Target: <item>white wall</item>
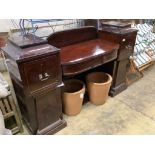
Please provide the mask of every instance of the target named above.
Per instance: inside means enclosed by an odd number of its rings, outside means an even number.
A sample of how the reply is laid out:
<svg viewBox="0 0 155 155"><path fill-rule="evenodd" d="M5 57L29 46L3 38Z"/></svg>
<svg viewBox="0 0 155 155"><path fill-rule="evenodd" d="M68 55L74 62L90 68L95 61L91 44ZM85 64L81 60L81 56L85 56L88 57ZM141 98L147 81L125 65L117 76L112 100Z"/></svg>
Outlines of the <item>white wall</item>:
<svg viewBox="0 0 155 155"><path fill-rule="evenodd" d="M11 28L12 29L19 29L19 19L11 19L13 20L9 19L0 19L0 32L5 32L5 31L9 32ZM61 24L64 24L72 22L75 22L75 20L63 20L65 21L53 22L49 24L59 24L57 23ZM36 24L39 26L48 26L48 24L46 23L42 23L44 24ZM25 21L25 26L27 26L28 22L27 24ZM29 27L32 25L30 24L28 26Z"/></svg>
<svg viewBox="0 0 155 155"><path fill-rule="evenodd" d="M0 19L0 32L4 32L7 31L7 33L10 29L12 25L11 24L10 20L8 19Z"/></svg>

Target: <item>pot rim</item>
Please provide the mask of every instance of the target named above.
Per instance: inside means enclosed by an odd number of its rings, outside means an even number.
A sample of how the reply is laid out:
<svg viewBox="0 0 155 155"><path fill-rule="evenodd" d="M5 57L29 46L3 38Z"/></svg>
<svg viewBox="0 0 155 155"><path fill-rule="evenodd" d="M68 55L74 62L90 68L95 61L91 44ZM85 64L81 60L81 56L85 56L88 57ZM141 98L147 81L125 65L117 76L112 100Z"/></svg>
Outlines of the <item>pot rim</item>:
<svg viewBox="0 0 155 155"><path fill-rule="evenodd" d="M108 81L106 82L101 83L91 82L92 81L88 82L88 77L87 79L87 83L92 83L98 85L108 84L112 82L112 76L110 74L102 72L92 72L94 73L90 73L87 77L92 74L99 73L103 73L107 75L108 77Z"/></svg>
<svg viewBox="0 0 155 155"><path fill-rule="evenodd" d="M83 93L85 93L85 84L83 81L76 79L71 79L69 80L65 80L68 81L78 81L79 82L83 85L81 89L75 92L72 92L72 93L64 91L63 93L66 94L77 94L82 91L84 91ZM65 83L65 82L64 81L64 83Z"/></svg>

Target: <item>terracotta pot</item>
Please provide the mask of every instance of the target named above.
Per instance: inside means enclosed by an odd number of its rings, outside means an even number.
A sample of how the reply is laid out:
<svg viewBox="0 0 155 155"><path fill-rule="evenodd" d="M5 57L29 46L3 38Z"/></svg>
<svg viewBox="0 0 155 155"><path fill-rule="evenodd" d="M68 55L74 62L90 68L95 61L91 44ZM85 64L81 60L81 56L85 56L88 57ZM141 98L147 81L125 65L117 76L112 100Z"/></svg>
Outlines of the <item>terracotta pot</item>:
<svg viewBox="0 0 155 155"><path fill-rule="evenodd" d="M78 114L79 113L80 113L82 106L85 90L85 85L82 81L73 79L69 80L68 80L64 82L65 86L64 85L63 98L63 112L68 115L73 116Z"/></svg>
<svg viewBox="0 0 155 155"><path fill-rule="evenodd" d="M101 72L95 72L88 74L86 78L87 82L87 85L89 97L90 102L96 105L101 105L105 103L108 96L109 90L112 82L112 78L109 74Z"/></svg>

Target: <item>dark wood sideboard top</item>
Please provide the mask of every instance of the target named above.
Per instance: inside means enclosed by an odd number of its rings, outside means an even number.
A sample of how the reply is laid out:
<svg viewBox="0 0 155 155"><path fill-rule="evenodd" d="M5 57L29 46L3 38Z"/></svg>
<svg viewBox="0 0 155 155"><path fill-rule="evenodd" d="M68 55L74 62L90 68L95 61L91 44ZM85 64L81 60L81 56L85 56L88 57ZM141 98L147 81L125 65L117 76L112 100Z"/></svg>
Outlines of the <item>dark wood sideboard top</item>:
<svg viewBox="0 0 155 155"><path fill-rule="evenodd" d="M102 56L107 54L113 50L118 50L119 46L118 44L106 41L107 40L96 39L92 39L94 40L91 40L79 43L72 45L67 46L62 48L60 53L61 59L61 63L62 65L66 65L78 63L85 61L90 60L96 57Z"/></svg>
<svg viewBox="0 0 155 155"><path fill-rule="evenodd" d="M87 26L85 27L77 28L66 30L60 32L56 32L50 35L47 39L49 44L57 47L61 49L60 52L61 64L63 76L73 76L79 74L88 70L104 64L117 58L117 52L120 44L107 41L105 39L99 38L98 32L96 28L91 26Z"/></svg>
<svg viewBox="0 0 155 155"><path fill-rule="evenodd" d="M47 39L49 44L59 48L61 48L60 54L61 58L61 64L64 65L70 65L74 64L79 63L90 60L96 57L99 57L105 55L114 50L118 50L119 46L117 43L115 43L109 42L98 37L98 33L96 28L92 26L86 26L84 27L71 29L62 31L56 32L50 35L49 36Z"/></svg>

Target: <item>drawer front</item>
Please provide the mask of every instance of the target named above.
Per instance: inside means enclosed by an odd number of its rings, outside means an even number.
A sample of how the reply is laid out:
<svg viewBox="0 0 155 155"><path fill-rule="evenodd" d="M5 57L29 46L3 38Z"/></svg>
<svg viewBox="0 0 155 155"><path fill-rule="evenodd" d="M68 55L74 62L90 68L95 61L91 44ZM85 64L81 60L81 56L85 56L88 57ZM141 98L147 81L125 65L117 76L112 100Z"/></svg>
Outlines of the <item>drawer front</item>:
<svg viewBox="0 0 155 155"><path fill-rule="evenodd" d="M103 64L104 64L117 58L117 50L114 50L108 53L109 54L99 56L90 60L85 61L80 63L67 65L63 65L63 74L64 76L75 75L81 73L90 69L92 69Z"/></svg>
<svg viewBox="0 0 155 155"><path fill-rule="evenodd" d="M31 93L49 85L49 84L53 84L61 82L60 65L59 58L57 54L54 54L54 55L43 58L36 60L24 63L23 68L25 77L25 81L28 88Z"/></svg>
<svg viewBox="0 0 155 155"><path fill-rule="evenodd" d="M129 35L125 35L121 37L120 47L118 53L118 60L121 60L129 58L132 54L134 49L135 42L136 36L136 34L127 34Z"/></svg>
<svg viewBox="0 0 155 155"><path fill-rule="evenodd" d="M135 45L136 33L131 33L133 34L122 35L121 37L120 44L120 48L124 48L125 47L128 45L134 46Z"/></svg>
<svg viewBox="0 0 155 155"><path fill-rule="evenodd" d="M62 65L63 69L63 75L66 76L70 76L78 74L93 68L99 66L99 65L103 64L103 56L102 56L86 61L75 64L66 65Z"/></svg>

